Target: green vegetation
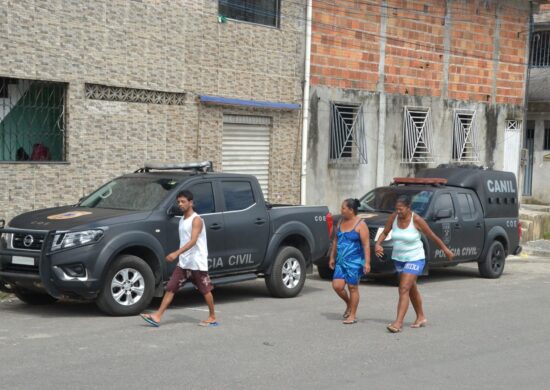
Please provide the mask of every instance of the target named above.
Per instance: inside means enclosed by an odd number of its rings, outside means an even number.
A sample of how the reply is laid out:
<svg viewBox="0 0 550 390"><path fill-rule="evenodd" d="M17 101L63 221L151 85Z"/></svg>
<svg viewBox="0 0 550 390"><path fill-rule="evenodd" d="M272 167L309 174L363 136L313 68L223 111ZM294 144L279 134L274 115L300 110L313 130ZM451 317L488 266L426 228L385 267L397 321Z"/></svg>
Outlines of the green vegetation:
<svg viewBox="0 0 550 390"><path fill-rule="evenodd" d="M546 232L544 232L543 237L546 240L550 240L550 231Z"/></svg>

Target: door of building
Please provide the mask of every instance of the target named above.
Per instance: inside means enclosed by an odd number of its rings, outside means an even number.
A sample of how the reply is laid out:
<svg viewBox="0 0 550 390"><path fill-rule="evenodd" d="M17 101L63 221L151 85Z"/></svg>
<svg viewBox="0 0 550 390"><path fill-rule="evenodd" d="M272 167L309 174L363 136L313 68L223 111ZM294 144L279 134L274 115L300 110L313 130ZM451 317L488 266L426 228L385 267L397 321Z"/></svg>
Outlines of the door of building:
<svg viewBox="0 0 550 390"><path fill-rule="evenodd" d="M534 139L535 129L534 122L529 121L525 139L525 147L528 151L527 161L524 170L523 196L531 196L532 194L533 165L534 159Z"/></svg>
<svg viewBox="0 0 550 390"><path fill-rule="evenodd" d="M222 172L248 174L256 176L259 182L266 199L269 199L269 195L268 190L271 125L271 117L235 115L224 115L222 149Z"/></svg>

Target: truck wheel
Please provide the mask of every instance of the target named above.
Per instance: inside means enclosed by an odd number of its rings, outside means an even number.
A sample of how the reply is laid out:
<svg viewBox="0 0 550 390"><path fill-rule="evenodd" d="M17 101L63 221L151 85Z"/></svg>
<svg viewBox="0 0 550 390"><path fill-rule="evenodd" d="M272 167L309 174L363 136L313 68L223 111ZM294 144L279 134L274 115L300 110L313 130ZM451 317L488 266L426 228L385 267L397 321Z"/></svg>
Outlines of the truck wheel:
<svg viewBox="0 0 550 390"><path fill-rule="evenodd" d="M481 276L485 278L499 278L503 272L505 264L505 258L506 256L504 248L501 242L495 240L491 245L489 249L486 257L484 261L478 262L478 268Z"/></svg>
<svg viewBox="0 0 550 390"><path fill-rule="evenodd" d="M28 304L35 305L45 305L55 303L57 299L47 294L33 291L18 287L13 290L14 295L20 300Z"/></svg>
<svg viewBox="0 0 550 390"><path fill-rule="evenodd" d="M295 247L286 246L280 249L275 259L271 274L266 276L266 285L271 295L275 297L288 298L296 296L302 289L304 285L306 276L305 271L305 260L301 252Z"/></svg>
<svg viewBox="0 0 550 390"><path fill-rule="evenodd" d="M321 278L327 280L332 280L334 271L328 267L321 266L317 266L318 273Z"/></svg>
<svg viewBox="0 0 550 390"><path fill-rule="evenodd" d="M108 271L98 298L96 302L97 306L104 312L109 315L122 316L135 315L141 313L150 303L154 293L155 285L153 272L146 262L140 258L132 255L122 255L115 260Z"/></svg>

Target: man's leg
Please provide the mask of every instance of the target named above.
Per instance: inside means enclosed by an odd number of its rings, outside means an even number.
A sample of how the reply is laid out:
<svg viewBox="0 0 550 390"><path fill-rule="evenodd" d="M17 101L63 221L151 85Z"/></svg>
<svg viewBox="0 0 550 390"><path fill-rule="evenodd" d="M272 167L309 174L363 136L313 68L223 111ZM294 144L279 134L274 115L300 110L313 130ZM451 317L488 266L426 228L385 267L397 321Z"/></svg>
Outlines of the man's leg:
<svg viewBox="0 0 550 390"><path fill-rule="evenodd" d="M216 318L214 304L213 293L209 292L203 296L207 304L209 311L209 317L203 322L216 322Z"/></svg>
<svg viewBox="0 0 550 390"><path fill-rule="evenodd" d="M167 286L167 290L164 295L160 306L158 310L151 314L145 314L153 320L159 324L165 312L167 310L173 299L175 294L181 286L187 279L187 272L178 266L176 266L169 281Z"/></svg>
<svg viewBox="0 0 550 390"><path fill-rule="evenodd" d="M201 324L209 325L207 324L211 323L216 323L216 318L214 304L214 300L213 296L211 292L214 288L211 282L208 272L204 271L192 271L193 275L193 282L203 296L208 307L209 311L209 317L205 320L201 321Z"/></svg>
<svg viewBox="0 0 550 390"><path fill-rule="evenodd" d="M168 308L172 301L175 294L174 293L170 291L166 291L164 295L160 306L158 310L150 315L150 319L151 317L155 322L160 323L161 319L165 312Z"/></svg>

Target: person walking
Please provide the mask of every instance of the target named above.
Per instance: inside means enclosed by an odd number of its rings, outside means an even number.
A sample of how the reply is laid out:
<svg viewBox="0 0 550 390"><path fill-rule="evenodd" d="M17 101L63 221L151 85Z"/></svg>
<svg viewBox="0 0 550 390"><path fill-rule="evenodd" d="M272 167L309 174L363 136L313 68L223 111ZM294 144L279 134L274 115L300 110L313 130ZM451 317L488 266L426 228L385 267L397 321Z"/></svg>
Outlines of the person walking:
<svg viewBox="0 0 550 390"><path fill-rule="evenodd" d="M209 315L206 320L200 321L199 326L217 326L212 292L213 288L208 272L208 256L206 232L203 221L193 209L193 194L186 189L177 194L177 204L183 214L178 226L180 242L180 248L166 256L167 262L172 262L178 259L178 263L174 270L168 283L167 288L159 309L153 313L142 313L141 317L149 324L156 327L160 326L161 319L171 303L176 292L190 280L204 297L209 310Z"/></svg>
<svg viewBox="0 0 550 390"><path fill-rule="evenodd" d="M423 218L411 211L411 198L407 195L402 195L397 198L395 205L395 211L390 217L375 244L375 252L378 257L382 257L384 253L381 244L391 231L393 243L392 259L399 276L399 296L396 319L386 327L390 333L397 333L402 331L403 323L410 301L416 313L416 319L410 328L417 328L424 327L428 322L423 310L422 299L417 284L417 277L422 274L425 264L425 254L420 232L436 243L450 261L453 257L453 254L440 238L435 235Z"/></svg>
<svg viewBox="0 0 550 390"><path fill-rule="evenodd" d="M341 208L341 219L338 225L337 231L333 239L329 263L329 267L334 270L332 285L334 290L342 300L346 303L346 307L343 317L344 319L343 324L355 324L357 320L356 314L359 302L359 291L358 286L362 275L370 272L370 247L368 227L357 214L358 208L360 204L359 200L350 198L343 201ZM348 292L345 288L347 284Z"/></svg>

